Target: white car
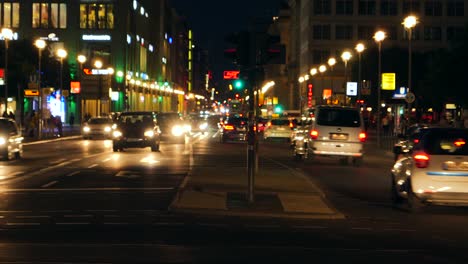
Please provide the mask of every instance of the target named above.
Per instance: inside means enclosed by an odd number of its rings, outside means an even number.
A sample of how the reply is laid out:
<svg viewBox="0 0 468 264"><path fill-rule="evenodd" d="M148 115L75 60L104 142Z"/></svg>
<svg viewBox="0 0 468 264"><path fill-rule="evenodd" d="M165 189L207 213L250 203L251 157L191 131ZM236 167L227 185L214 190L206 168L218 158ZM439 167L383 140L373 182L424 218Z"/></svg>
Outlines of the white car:
<svg viewBox="0 0 468 264"><path fill-rule="evenodd" d="M112 128L113 122L111 118L109 117L93 117L83 124L82 133L83 138L86 139L91 139L96 137L100 137L108 139L110 139L112 135Z"/></svg>
<svg viewBox="0 0 468 264"><path fill-rule="evenodd" d="M264 139L266 140L274 138L288 140L288 142L291 138L292 132L292 125L290 120L285 118L281 118L279 119L273 119L269 121L268 122L264 130Z"/></svg>
<svg viewBox="0 0 468 264"><path fill-rule="evenodd" d="M395 204L400 204L407 200L409 209L416 211L427 204L458 205L468 205L468 129L452 128L425 128L424 133L419 142L415 144L410 152L395 162L391 171L392 183L392 199Z"/></svg>
<svg viewBox="0 0 468 264"><path fill-rule="evenodd" d="M315 107L315 116L312 123L309 127L308 132L303 134L303 140L296 140L294 155L296 159L301 159L309 155L317 156L338 157L343 163L347 163L350 157L355 165L360 165L364 156L364 142L366 141L367 135L364 128L362 116L358 108L345 106L334 106L324 105Z"/></svg>

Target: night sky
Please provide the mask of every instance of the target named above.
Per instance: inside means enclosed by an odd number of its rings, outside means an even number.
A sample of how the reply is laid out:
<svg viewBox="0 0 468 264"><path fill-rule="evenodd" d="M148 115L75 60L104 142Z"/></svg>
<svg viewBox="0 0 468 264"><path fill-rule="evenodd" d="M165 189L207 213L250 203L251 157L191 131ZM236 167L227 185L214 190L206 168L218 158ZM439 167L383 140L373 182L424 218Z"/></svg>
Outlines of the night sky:
<svg viewBox="0 0 468 264"><path fill-rule="evenodd" d="M230 33L242 30L247 30L249 19L256 17L271 17L278 14L279 4L282 0L232 0L228 1L224 0L171 0L171 6L175 7L179 15L185 16L188 20L188 24L193 30L196 43L204 49L208 50L215 80L222 80L222 71L236 68L224 58L223 51L225 47L224 37Z"/></svg>

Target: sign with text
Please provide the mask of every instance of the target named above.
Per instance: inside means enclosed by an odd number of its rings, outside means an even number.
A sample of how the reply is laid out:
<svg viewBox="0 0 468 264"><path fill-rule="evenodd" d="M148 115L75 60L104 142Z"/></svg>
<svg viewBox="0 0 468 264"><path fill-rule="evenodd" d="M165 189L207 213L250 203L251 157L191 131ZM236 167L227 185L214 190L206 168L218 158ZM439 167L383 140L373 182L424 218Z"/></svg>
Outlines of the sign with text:
<svg viewBox="0 0 468 264"><path fill-rule="evenodd" d="M238 79L239 77L239 75L240 71L224 71L223 78L226 79Z"/></svg>
<svg viewBox="0 0 468 264"><path fill-rule="evenodd" d="M71 83L70 81L70 92L73 94L79 94L81 90L81 87L80 82L76 81L72 81Z"/></svg>
<svg viewBox="0 0 468 264"><path fill-rule="evenodd" d="M24 92L24 96L26 97L30 97L39 96L39 90L35 89L25 89Z"/></svg>
<svg viewBox="0 0 468 264"><path fill-rule="evenodd" d="M395 90L396 88L396 74L394 73L383 73L382 76L382 90Z"/></svg>
<svg viewBox="0 0 468 264"><path fill-rule="evenodd" d="M357 96L357 82L347 82L347 86L346 95L349 96Z"/></svg>

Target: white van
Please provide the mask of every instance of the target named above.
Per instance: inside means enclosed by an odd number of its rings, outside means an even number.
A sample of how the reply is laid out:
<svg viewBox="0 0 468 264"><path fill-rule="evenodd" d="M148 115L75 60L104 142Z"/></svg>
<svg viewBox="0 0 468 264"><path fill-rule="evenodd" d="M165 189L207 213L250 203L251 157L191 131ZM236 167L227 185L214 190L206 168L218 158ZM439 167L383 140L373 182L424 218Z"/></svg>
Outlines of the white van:
<svg viewBox="0 0 468 264"><path fill-rule="evenodd" d="M317 106L315 110L315 118L307 133L304 136L304 141L300 142L296 142L296 147L294 153L296 158L306 157L310 154L316 156L326 156L339 157L343 163L347 163L350 157L355 165L359 165L362 161L364 154L364 143L367 137L365 130L362 116L358 108L346 106L331 106L325 105L323 106Z"/></svg>

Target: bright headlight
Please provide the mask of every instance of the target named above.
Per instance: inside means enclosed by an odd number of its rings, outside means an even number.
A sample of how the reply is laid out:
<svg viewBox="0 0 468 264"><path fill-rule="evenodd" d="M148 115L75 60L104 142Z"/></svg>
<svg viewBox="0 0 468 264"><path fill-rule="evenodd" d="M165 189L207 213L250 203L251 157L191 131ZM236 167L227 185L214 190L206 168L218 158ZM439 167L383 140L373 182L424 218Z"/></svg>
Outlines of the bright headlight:
<svg viewBox="0 0 468 264"><path fill-rule="evenodd" d="M6 139L4 137L0 137L0 145L4 145L6 143Z"/></svg>
<svg viewBox="0 0 468 264"><path fill-rule="evenodd" d="M191 125L184 125L184 131L189 132L191 131Z"/></svg>
<svg viewBox="0 0 468 264"><path fill-rule="evenodd" d="M116 130L114 131L113 132L113 137L117 138L122 136L122 133L120 131Z"/></svg>
<svg viewBox="0 0 468 264"><path fill-rule="evenodd" d="M83 131L86 132L90 132L91 128L90 130L90 127L86 126L84 128L83 126Z"/></svg>
<svg viewBox="0 0 468 264"><path fill-rule="evenodd" d="M112 129L116 129L117 127L116 123L115 125L114 123L112 126Z"/></svg>
<svg viewBox="0 0 468 264"><path fill-rule="evenodd" d="M202 123L199 125L199 129L202 130L203 130L207 129L208 125L207 123Z"/></svg>
<svg viewBox="0 0 468 264"><path fill-rule="evenodd" d="M172 130L172 134L175 136L180 136L184 133L184 129L181 126L177 125L173 127Z"/></svg>
<svg viewBox="0 0 468 264"><path fill-rule="evenodd" d="M113 129L110 127L105 127L104 130L105 132L109 132Z"/></svg>
<svg viewBox="0 0 468 264"><path fill-rule="evenodd" d="M145 131L144 134L145 137L153 137L154 135L154 131L148 130L150 131Z"/></svg>

